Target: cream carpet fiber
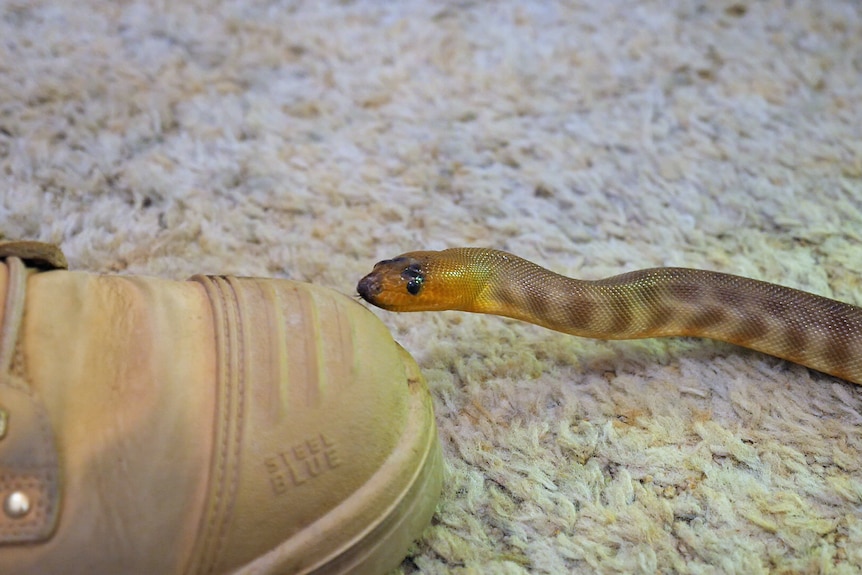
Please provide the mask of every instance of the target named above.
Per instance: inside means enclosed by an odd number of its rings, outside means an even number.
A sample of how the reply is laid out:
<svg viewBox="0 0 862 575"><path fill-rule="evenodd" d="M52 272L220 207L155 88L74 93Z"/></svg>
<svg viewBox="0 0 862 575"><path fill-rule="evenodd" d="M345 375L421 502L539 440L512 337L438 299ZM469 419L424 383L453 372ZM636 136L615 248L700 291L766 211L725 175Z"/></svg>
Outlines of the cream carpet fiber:
<svg viewBox="0 0 862 575"><path fill-rule="evenodd" d="M644 267L676 265L713 269L778 282L862 305L862 5L854 0L479 2L357 2L0 0L0 230L3 236L61 242L74 269L183 278L197 272L287 277L333 287L349 295L373 262L405 251L474 244L510 250L567 275L592 279ZM862 561L862 388L766 356L703 340L607 342L580 339L499 318L454 313L397 315L376 313L420 363L434 397L448 474L436 517L401 568L406 573L860 573Z"/></svg>

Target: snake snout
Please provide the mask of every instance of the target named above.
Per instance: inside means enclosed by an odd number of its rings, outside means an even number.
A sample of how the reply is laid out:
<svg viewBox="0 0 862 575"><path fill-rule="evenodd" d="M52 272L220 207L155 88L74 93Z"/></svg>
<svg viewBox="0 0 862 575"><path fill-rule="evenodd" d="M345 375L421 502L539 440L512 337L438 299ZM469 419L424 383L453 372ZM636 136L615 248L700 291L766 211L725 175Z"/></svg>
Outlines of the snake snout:
<svg viewBox="0 0 862 575"><path fill-rule="evenodd" d="M374 273L370 273L364 277L358 282L357 289L358 294L366 301L373 304L374 302L374 298L383 290L378 275Z"/></svg>

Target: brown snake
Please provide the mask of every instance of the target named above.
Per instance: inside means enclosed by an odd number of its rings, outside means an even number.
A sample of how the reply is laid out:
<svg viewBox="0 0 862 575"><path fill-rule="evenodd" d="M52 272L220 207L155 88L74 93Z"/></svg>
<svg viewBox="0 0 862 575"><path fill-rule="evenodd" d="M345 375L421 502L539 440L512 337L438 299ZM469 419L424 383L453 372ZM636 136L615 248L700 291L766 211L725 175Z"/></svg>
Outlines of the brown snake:
<svg viewBox="0 0 862 575"><path fill-rule="evenodd" d="M372 272L360 280L357 289L361 297L373 305L392 311L456 310L501 315L525 321L570 334L601 339L629 339L674 336L704 337L724 341L785 359L862 385L862 308L787 287L733 275L696 269L665 267L635 271L592 282L564 277L510 253L485 248L454 248L441 251L416 251L376 263Z"/></svg>

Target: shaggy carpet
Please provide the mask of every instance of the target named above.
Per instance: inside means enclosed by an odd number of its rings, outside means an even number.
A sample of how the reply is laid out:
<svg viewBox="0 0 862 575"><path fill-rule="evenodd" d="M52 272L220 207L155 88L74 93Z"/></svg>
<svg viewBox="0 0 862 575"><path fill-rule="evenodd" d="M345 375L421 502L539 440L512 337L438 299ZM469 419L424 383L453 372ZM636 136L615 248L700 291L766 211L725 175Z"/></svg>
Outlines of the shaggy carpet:
<svg viewBox="0 0 862 575"><path fill-rule="evenodd" d="M374 262L409 250L474 245L507 249L566 275L593 279L645 267L675 265L713 269L781 283L862 306L862 4L854 0L725 0L421 1L0 0L0 235L61 243L75 269L183 278L198 272L284 277L327 285L349 295ZM604 342L576 338L509 320L458 313L400 315L375 311L422 367L432 391L446 463L445 487L435 518L400 568L403 573L859 573L862 566L862 388L729 344L683 339Z"/></svg>

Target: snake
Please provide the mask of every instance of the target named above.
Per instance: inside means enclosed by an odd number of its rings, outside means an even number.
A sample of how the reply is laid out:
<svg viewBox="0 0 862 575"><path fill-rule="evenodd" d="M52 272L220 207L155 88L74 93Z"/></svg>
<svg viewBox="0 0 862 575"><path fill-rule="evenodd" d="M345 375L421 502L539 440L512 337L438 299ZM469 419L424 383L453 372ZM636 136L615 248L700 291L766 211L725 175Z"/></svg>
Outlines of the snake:
<svg viewBox="0 0 862 575"><path fill-rule="evenodd" d="M775 356L857 384L862 384L862 308L853 305L785 286L721 272L679 267L660 267L633 271L599 280L580 280L561 275L513 254L489 248L452 248L439 251L413 251L379 262L357 284L359 297L378 308L398 312L458 310L513 318L572 335L601 339L632 339L662 337L698 337L719 340Z"/></svg>

